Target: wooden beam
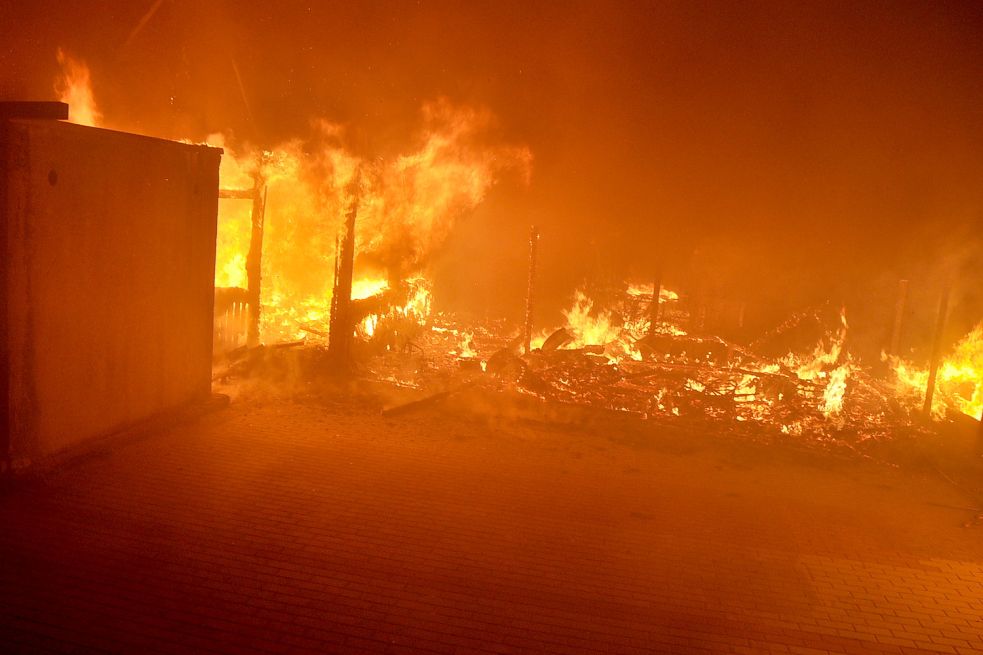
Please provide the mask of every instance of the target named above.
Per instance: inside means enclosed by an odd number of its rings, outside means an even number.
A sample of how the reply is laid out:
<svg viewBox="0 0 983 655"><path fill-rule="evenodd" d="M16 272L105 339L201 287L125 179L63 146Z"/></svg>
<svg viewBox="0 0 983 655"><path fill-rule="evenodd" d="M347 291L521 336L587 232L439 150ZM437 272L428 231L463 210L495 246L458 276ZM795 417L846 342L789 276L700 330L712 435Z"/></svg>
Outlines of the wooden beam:
<svg viewBox="0 0 983 655"><path fill-rule="evenodd" d="M255 193L254 189L219 189L219 199L235 199L250 200L254 199Z"/></svg>
<svg viewBox="0 0 983 655"><path fill-rule="evenodd" d="M525 317L523 337L524 352L527 354L531 351L531 339L533 316L535 281L538 243L540 235L536 226L532 226L530 231L529 252L529 261Z"/></svg>
<svg viewBox="0 0 983 655"><path fill-rule="evenodd" d="M247 327L247 346L252 347L258 346L260 336L259 332L261 313L261 276L262 252L264 232L265 208L267 189L260 167L255 174L252 192L251 233L250 244L246 262L247 286L249 310L249 321Z"/></svg>
<svg viewBox="0 0 983 655"><path fill-rule="evenodd" d="M350 361L354 326L351 314L351 298L355 250L355 224L359 208L361 175L360 169L356 171L349 188L351 200L346 216L345 231L341 238L339 257L336 263L336 275L329 328L328 356L333 365L342 369L348 368Z"/></svg>

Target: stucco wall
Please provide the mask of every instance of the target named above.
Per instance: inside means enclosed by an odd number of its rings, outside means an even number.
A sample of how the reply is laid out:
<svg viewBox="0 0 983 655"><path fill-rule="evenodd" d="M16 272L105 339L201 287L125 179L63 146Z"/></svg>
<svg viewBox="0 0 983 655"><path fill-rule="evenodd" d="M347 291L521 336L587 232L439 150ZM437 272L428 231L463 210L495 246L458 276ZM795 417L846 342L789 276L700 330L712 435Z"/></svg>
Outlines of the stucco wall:
<svg viewBox="0 0 983 655"><path fill-rule="evenodd" d="M6 348L8 450L15 461L29 461L65 449L207 396L210 389L214 263L220 150L58 122L57 121L10 121L5 125L3 219L5 226Z"/></svg>

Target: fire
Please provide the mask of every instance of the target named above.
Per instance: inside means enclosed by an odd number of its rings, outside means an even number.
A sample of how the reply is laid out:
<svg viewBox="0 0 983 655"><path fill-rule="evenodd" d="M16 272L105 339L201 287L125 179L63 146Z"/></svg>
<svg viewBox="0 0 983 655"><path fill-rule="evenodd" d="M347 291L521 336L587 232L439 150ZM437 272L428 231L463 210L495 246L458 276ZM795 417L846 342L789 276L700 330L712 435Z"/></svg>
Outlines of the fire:
<svg viewBox="0 0 983 655"><path fill-rule="evenodd" d="M983 322L981 322L955 345L951 353L941 361L937 374L936 387L932 404L932 416L938 419L944 418L948 411L957 411L979 419L983 410ZM912 409L919 410L924 402L929 374L928 368L919 367L908 361L894 358L892 365L896 378L896 392Z"/></svg>
<svg viewBox="0 0 983 655"><path fill-rule="evenodd" d="M97 108L91 85L90 71L86 64L71 57L59 48L57 54L57 60L62 69L61 75L55 83L55 91L58 95L59 100L69 105L69 120L74 123L90 126L96 126L101 122L102 116Z"/></svg>
<svg viewBox="0 0 983 655"><path fill-rule="evenodd" d="M653 294L654 283L628 283L627 292L630 296L650 298ZM679 299L678 293L663 287L660 290L660 301L664 303L666 302L675 301Z"/></svg>
<svg viewBox="0 0 983 655"><path fill-rule="evenodd" d="M423 285L411 283L425 268L430 254L441 246L459 219L473 210L507 171L518 171L522 180L528 179L532 156L525 147L488 145L495 118L486 110L457 106L442 100L424 105L422 126L415 149L391 159L365 161L344 146L345 128L325 121L316 122L311 138L291 141L264 153L226 148L221 173L222 188L251 188L253 175L260 173L267 186L262 272L262 337L268 341L296 338L312 304L325 316L330 308L336 243L347 201L346 191L358 169L362 171L356 225L356 274L352 298L366 298L387 289L386 277L407 280L418 295ZM249 201L224 201L220 209L216 273L216 286L246 286L243 267L249 247L251 224ZM429 291L412 299L406 311L419 316L429 316ZM214 138L211 143L224 146L224 139ZM374 331L375 327L365 324L362 331Z"/></svg>
<svg viewBox="0 0 983 655"><path fill-rule="evenodd" d="M826 377L825 369L837 363L840 359L843 350L848 328L845 307L840 310L840 321L841 327L837 335L831 339L828 345L825 340L820 340L810 357L804 357L789 353L781 362L794 369L798 377L803 380L811 380L822 379Z"/></svg>
<svg viewBox="0 0 983 655"><path fill-rule="evenodd" d="M473 359L477 357L477 353L474 347L474 335L473 331L466 331L461 334L461 338L457 353L459 357L470 359Z"/></svg>
<svg viewBox="0 0 983 655"><path fill-rule="evenodd" d="M378 294L388 289L389 285L387 280L374 278L364 278L353 281L351 296L353 300L358 300L368 298Z"/></svg>
<svg viewBox="0 0 983 655"><path fill-rule="evenodd" d="M582 290L576 290L570 307L562 311L565 321L565 328L572 338L565 348L582 348L586 346L605 346L604 353L611 364L626 360L643 361L643 356L636 343L648 333L650 325L648 312L636 313L627 310L619 314L608 310L596 310L594 301ZM629 297L651 296L653 285L629 284L626 292ZM683 335L687 333L666 321L655 326L655 332L674 335ZM542 331L531 341L534 348L541 347L551 331ZM659 297L665 302L678 299L678 294L663 287Z"/></svg>
<svg viewBox="0 0 983 655"><path fill-rule="evenodd" d="M583 347L587 345L605 345L617 339L620 335L622 326L616 323L609 312L593 312L594 303L582 290L576 290L572 306L562 312L566 320L566 326L573 338L569 346L573 348Z"/></svg>
<svg viewBox="0 0 983 655"><path fill-rule="evenodd" d="M251 230L251 202L240 200L219 202L219 209L216 253L216 272L215 285L220 288L227 287L245 288L247 284L245 268ZM220 184L222 188L250 189L253 183L249 162L237 158L227 149L220 162ZM226 148L226 139L221 133L207 136L206 143L213 146Z"/></svg>
<svg viewBox="0 0 983 655"><path fill-rule="evenodd" d="M401 305L389 307L385 313L367 315L361 322L356 331L367 337L371 337L375 335L379 326L385 322L393 323L398 331L398 322L405 321L419 325L426 325L430 317L432 301L430 281L422 277L415 277L406 281L409 291L406 302ZM365 292L375 281L369 280L368 287L364 281L359 284ZM363 297L370 297L375 294L369 294Z"/></svg>
<svg viewBox="0 0 983 655"><path fill-rule="evenodd" d="M834 418L842 412L844 399L847 389L847 381L854 369L849 354L844 350L848 327L845 308L840 309L840 328L836 335L828 340L822 338L809 356L802 356L790 353L781 360L784 365L792 369L800 380L815 382L825 381L821 400L818 406L819 411L827 418Z"/></svg>
<svg viewBox="0 0 983 655"><path fill-rule="evenodd" d="M835 368L829 374L829 380L823 392L823 398L819 408L822 413L828 418L842 413L844 396L847 388L847 379L851 371L851 364L848 362Z"/></svg>

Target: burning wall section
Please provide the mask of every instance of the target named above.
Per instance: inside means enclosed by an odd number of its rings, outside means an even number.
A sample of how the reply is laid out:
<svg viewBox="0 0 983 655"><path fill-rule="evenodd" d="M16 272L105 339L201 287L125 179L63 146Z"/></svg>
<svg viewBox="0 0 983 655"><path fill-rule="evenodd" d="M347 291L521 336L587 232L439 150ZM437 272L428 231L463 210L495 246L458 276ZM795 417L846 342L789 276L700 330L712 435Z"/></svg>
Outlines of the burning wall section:
<svg viewBox="0 0 983 655"><path fill-rule="evenodd" d="M303 337L306 327L323 331L329 314L338 240L343 232L343 218L354 194L358 196L357 255L353 294L356 300L410 282L425 277L431 258L444 243L457 221L475 208L498 181L509 174L528 180L532 157L527 148L497 143L494 136L494 117L487 111L439 100L423 105L421 127L409 151L386 158L366 160L346 148L344 128L322 120L313 123L311 136L284 143L268 151L228 150L222 166L222 187L251 187L253 175L261 175L268 186L262 268L262 337L267 342ZM245 266L249 243L249 207L229 201L221 204L216 271L216 287L243 287L246 283ZM208 142L227 147L226 138L216 134ZM363 328L372 331L371 319ZM352 186L358 172L357 189Z"/></svg>

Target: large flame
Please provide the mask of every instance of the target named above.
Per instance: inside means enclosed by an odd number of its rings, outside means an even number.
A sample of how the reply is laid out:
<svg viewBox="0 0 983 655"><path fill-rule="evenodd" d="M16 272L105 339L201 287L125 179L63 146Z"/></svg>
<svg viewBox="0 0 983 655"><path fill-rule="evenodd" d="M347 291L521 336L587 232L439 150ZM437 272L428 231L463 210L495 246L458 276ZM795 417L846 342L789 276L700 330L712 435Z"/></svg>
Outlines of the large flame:
<svg viewBox="0 0 983 655"><path fill-rule="evenodd" d="M611 364L627 359L640 361L644 358L636 343L650 331L649 312L634 313L627 311L620 314L606 310L596 310L594 302L583 290L576 290L571 307L562 311L565 321L565 328L571 336L571 340L565 347L578 348L589 346L605 346L604 352ZM629 284L627 290L628 297L652 296L653 284ZM670 324L666 323L655 327L657 332L685 335L685 332ZM676 292L663 288L660 293L661 302L677 301L678 296ZM532 347L541 347L549 333L545 330L532 340Z"/></svg>
<svg viewBox="0 0 983 655"><path fill-rule="evenodd" d="M311 138L289 142L265 153L226 151L221 172L222 187L251 188L253 174L261 173L268 187L262 269L263 339L272 340L296 337L302 322L326 318L330 306L336 244L348 198L346 193L357 170L362 170L356 226L358 256L352 297L367 297L386 288L385 278L406 279L424 274L429 256L443 244L458 219L474 209L505 171L516 170L527 180L532 160L527 148L490 144L493 118L489 112L439 101L423 106L423 124L414 151L386 160L364 161L344 146L344 128L325 121L316 122ZM216 271L216 286L245 286L244 264L250 236L250 202L232 200L221 203ZM214 145L224 145L224 139L215 138Z"/></svg>
<svg viewBox="0 0 983 655"><path fill-rule="evenodd" d="M842 413L844 397L847 390L847 381L854 368L849 355L844 349L848 328L845 308L840 309L840 328L835 336L827 340L822 338L810 355L803 356L790 353L782 359L782 363L794 370L798 378L805 381L825 382L821 399L818 406L819 411L828 418L832 418Z"/></svg>
<svg viewBox="0 0 983 655"><path fill-rule="evenodd" d="M981 322L955 345L951 353L942 360L939 366L932 406L932 417L942 418L950 411L957 411L979 419L983 410L983 322ZM924 402L929 375L928 367L919 367L908 361L894 358L892 364L896 377L896 388L900 397L908 402L912 409L919 409Z"/></svg>
<svg viewBox="0 0 983 655"><path fill-rule="evenodd" d="M582 291L577 289L571 308L561 311L566 320L566 327L572 337L569 347L577 348L589 345L605 345L616 340L620 336L622 325L614 320L611 314L605 311L594 311L594 302Z"/></svg>
<svg viewBox="0 0 983 655"><path fill-rule="evenodd" d="M55 91L58 95L59 100L69 105L69 120L74 123L91 126L96 126L101 122L102 116L97 108L91 85L90 71L85 63L75 59L60 49L57 52L57 60L61 68L61 74L55 84Z"/></svg>

